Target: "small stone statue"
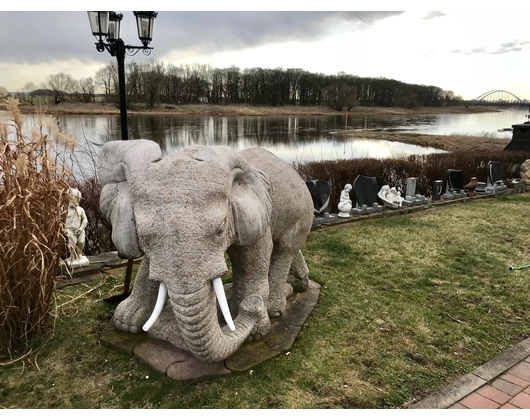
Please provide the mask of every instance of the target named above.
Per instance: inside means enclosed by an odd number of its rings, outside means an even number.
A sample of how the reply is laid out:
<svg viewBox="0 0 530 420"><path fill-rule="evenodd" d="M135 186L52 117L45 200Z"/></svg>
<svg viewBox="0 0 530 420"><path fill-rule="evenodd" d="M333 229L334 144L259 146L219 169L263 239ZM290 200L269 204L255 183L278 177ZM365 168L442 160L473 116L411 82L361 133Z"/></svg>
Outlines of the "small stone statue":
<svg viewBox="0 0 530 420"><path fill-rule="evenodd" d="M344 188L341 193L340 200L338 207L339 212L338 216L341 217L350 217L350 212L352 208L352 202L349 196L349 192L350 192L352 188L352 184L346 184Z"/></svg>
<svg viewBox="0 0 530 420"><path fill-rule="evenodd" d="M89 265L89 259L81 253L85 244L85 229L88 223L84 209L78 205L82 197L81 192L75 188L71 188L70 191L71 198L70 200L66 222L66 234L69 240L70 257L65 263L71 268L75 268Z"/></svg>
<svg viewBox="0 0 530 420"><path fill-rule="evenodd" d="M378 195L382 200L386 204L393 208L403 207L402 206L404 199L399 191L394 187L390 188L388 185L384 185L379 192Z"/></svg>
<svg viewBox="0 0 530 420"><path fill-rule="evenodd" d="M477 194L476 191L475 191L478 185L478 181L476 177L472 177L469 183L464 186L464 191L468 193L466 194L470 197L472 197L476 195Z"/></svg>

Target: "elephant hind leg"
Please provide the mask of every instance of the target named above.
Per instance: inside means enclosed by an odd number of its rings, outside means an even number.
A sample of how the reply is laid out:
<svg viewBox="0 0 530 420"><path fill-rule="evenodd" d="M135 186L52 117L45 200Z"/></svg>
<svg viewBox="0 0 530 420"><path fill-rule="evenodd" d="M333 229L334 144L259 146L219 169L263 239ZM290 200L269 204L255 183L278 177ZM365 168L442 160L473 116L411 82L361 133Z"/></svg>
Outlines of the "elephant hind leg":
<svg viewBox="0 0 530 420"><path fill-rule="evenodd" d="M300 249L294 256L291 265L287 281L292 285L294 292L304 292L308 287L309 275L309 271L306 264L305 260Z"/></svg>

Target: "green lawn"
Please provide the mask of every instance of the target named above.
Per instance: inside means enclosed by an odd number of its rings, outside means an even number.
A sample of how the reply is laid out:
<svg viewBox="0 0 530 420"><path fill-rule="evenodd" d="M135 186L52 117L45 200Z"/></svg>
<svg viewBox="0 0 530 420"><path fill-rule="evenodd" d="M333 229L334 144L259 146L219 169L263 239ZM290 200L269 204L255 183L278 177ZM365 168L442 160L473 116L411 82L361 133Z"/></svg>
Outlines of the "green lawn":
<svg viewBox="0 0 530 420"><path fill-rule="evenodd" d="M101 299L120 290L109 291L123 280L111 278L97 290L59 308L54 335L33 345L33 353L24 360L0 369L0 406L18 408L390 408L406 405L422 398L501 353L530 334L530 270L509 271L509 267L530 264L530 193L470 202L409 215L367 221L311 233L304 250L312 279L323 286L320 300L290 352L260 365L253 372L224 378L209 378L196 383L175 382L149 368L133 358L105 348L99 342L99 335L110 319L114 307ZM90 284L60 289L57 304L65 303L96 285Z"/></svg>

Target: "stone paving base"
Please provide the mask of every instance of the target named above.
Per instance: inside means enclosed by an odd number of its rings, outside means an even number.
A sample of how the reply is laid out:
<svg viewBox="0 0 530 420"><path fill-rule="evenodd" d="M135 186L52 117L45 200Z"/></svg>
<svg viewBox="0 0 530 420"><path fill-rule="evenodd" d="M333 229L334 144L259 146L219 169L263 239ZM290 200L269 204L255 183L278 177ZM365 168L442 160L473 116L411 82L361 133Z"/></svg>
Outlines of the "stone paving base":
<svg viewBox="0 0 530 420"><path fill-rule="evenodd" d="M282 317L271 320L271 331L261 340L244 343L237 351L224 361L213 363L205 363L195 357L192 353L175 348L172 344L151 338L147 333L137 334L128 334L116 329L112 320L100 337L101 343L112 349L129 355L133 355L159 372L175 380L195 380L208 376L228 375L247 371L263 362L279 355L280 353L291 349L303 325L317 304L320 293L320 285L309 279L309 287L305 292L296 294L288 299L286 311Z"/></svg>

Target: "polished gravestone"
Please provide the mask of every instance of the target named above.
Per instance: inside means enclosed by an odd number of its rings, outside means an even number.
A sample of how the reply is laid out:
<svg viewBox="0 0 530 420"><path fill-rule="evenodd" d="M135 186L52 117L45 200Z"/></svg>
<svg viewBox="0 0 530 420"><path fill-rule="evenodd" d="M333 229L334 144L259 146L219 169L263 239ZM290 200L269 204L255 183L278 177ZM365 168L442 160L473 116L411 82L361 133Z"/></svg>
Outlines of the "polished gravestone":
<svg viewBox="0 0 530 420"><path fill-rule="evenodd" d="M446 193L442 195L442 199L447 200L457 199L466 197L463 187L463 170L448 169L447 176Z"/></svg>
<svg viewBox="0 0 530 420"><path fill-rule="evenodd" d="M312 198L314 207L314 214L316 217L320 217L324 216L324 212L329 205L330 197L330 186L326 181L322 180L313 180L309 181L306 181L306 185L308 188Z"/></svg>
<svg viewBox="0 0 530 420"><path fill-rule="evenodd" d="M271 330L261 340L246 342L234 353L224 361L213 363L206 363L198 359L190 352L178 349L171 344L167 342L151 338L147 333L135 334L130 334L117 330L112 319L100 337L101 343L112 349L135 357L150 366L155 370L175 380L196 380L209 376L224 376L247 371L265 361L277 356L281 353L291 350L302 327L317 304L320 293L320 285L310 280L308 290L300 293L296 293L288 299L285 313L281 317L271 319Z"/></svg>
<svg viewBox="0 0 530 420"><path fill-rule="evenodd" d="M325 180L313 180L311 181L306 181L306 186L307 186L312 198L314 209L314 215L313 226L325 224L333 222L338 217L331 215L325 211L328 208L330 199L330 186Z"/></svg>
<svg viewBox="0 0 530 420"><path fill-rule="evenodd" d="M503 192L507 190L507 186L503 182L504 178L503 177L503 170L501 162L497 161L489 161L487 169L488 169L487 188L493 188L496 193Z"/></svg>
<svg viewBox="0 0 530 420"><path fill-rule="evenodd" d="M382 211L383 206L379 205L377 201L378 195L378 189L377 182L375 177L369 177L361 175L358 175L353 184L353 190L357 200L356 207L351 210L353 214L361 215L365 214L378 213Z"/></svg>
<svg viewBox="0 0 530 420"><path fill-rule="evenodd" d="M433 184L432 190L431 201L438 201L440 200L443 193L443 181L441 180L435 180Z"/></svg>

